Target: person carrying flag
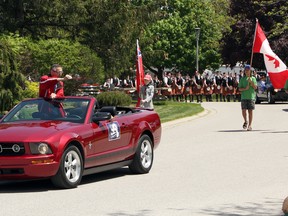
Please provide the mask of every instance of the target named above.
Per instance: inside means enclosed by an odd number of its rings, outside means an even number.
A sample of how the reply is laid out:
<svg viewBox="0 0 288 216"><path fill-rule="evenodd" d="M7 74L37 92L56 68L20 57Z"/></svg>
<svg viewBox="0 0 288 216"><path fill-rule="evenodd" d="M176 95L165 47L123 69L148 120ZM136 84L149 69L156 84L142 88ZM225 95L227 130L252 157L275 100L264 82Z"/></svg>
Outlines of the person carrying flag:
<svg viewBox="0 0 288 216"><path fill-rule="evenodd" d="M255 77L251 75L251 66L246 64L244 70L245 74L240 80L238 86L239 90L241 93L241 102L242 116L244 120L243 129L247 129L249 131L253 130L252 129L253 111L255 108L256 93L255 91L257 88L257 82ZM248 112L248 122L247 119L247 110Z"/></svg>
<svg viewBox="0 0 288 216"><path fill-rule="evenodd" d="M141 86L140 95L141 100L140 107L148 109L154 109L153 103L154 89L154 85L152 83L152 78L150 74L146 74L144 77L144 84L145 85Z"/></svg>

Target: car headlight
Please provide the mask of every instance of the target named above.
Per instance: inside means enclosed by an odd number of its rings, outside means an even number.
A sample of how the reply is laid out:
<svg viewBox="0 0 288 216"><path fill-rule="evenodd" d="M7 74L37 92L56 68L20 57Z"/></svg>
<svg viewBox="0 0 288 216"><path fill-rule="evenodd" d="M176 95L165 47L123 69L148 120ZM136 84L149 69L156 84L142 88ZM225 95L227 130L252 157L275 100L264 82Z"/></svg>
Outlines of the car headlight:
<svg viewBox="0 0 288 216"><path fill-rule="evenodd" d="M32 154L52 154L52 150L50 148L48 144L39 142L40 143L29 143L30 147L30 150Z"/></svg>

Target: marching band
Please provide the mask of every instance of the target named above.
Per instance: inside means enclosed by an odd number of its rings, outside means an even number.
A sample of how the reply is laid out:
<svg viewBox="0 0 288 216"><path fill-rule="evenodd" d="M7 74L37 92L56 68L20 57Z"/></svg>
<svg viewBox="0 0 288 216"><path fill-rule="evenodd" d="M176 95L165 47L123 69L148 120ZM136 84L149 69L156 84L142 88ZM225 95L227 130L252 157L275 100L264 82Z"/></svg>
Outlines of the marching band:
<svg viewBox="0 0 288 216"><path fill-rule="evenodd" d="M240 79L243 74L241 72L237 75L233 73L226 74L226 73L221 74L219 71L214 74L204 73L201 75L197 70L194 75L190 76L188 74L184 76L179 71L175 75L170 72L164 73L162 86L154 86L158 89L157 95L158 94L166 95L169 100L189 102L196 102L201 103L204 97L207 102L213 101L213 95L215 95L216 102L220 101L221 102L240 101L240 93L238 89L238 84ZM162 91L161 88L161 87L163 87Z"/></svg>
<svg viewBox="0 0 288 216"><path fill-rule="evenodd" d="M201 74L197 71L191 76L188 74L184 75L179 71L175 72L170 71L162 73L164 74L161 80L156 76L153 77L153 83L155 91L155 95L161 95L166 96L168 100L171 100L179 102L193 102L202 103L204 98L208 102L214 101L221 102L240 101L240 93L238 89L238 85L240 78L244 75L241 70L239 74L233 73L221 73L218 71L214 73L205 73L205 71ZM127 94L135 93L136 89L135 87L136 85L135 80L127 76L123 80L119 85L118 77L113 77L110 82L113 87L123 88ZM103 86L106 90L111 90L106 83L109 83L109 79L107 79Z"/></svg>

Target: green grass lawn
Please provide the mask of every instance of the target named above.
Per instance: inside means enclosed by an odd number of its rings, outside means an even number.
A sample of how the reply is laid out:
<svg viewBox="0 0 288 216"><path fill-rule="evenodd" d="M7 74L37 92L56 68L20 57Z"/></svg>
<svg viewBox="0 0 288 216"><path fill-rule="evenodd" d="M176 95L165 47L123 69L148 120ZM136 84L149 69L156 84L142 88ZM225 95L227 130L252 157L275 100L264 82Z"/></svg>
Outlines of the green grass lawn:
<svg viewBox="0 0 288 216"><path fill-rule="evenodd" d="M170 101L167 101L163 104L155 102L154 103L154 108L155 110L159 115L162 123L186 117L192 116L199 113L203 111L205 109L200 105L202 104L188 103L182 103Z"/></svg>

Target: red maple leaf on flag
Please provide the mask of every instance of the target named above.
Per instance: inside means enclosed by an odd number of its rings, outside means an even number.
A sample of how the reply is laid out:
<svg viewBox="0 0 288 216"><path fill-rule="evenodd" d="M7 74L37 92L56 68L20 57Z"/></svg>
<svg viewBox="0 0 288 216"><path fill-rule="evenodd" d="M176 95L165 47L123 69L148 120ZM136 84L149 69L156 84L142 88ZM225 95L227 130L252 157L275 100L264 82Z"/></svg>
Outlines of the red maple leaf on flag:
<svg viewBox="0 0 288 216"><path fill-rule="evenodd" d="M274 88L279 89L283 88L285 85L287 79L287 83L288 81L288 70L286 66L282 60L273 52L265 35L257 19L256 20L256 25L254 38L253 47L252 49L254 53L262 53L264 58L264 61L267 72L268 73L272 84ZM251 55L251 63L252 61L252 56L254 55Z"/></svg>
<svg viewBox="0 0 288 216"><path fill-rule="evenodd" d="M273 64L275 65L275 69L276 68L280 66L280 62L275 58L267 54L264 55L267 57L268 57L268 61L274 61L274 63Z"/></svg>

